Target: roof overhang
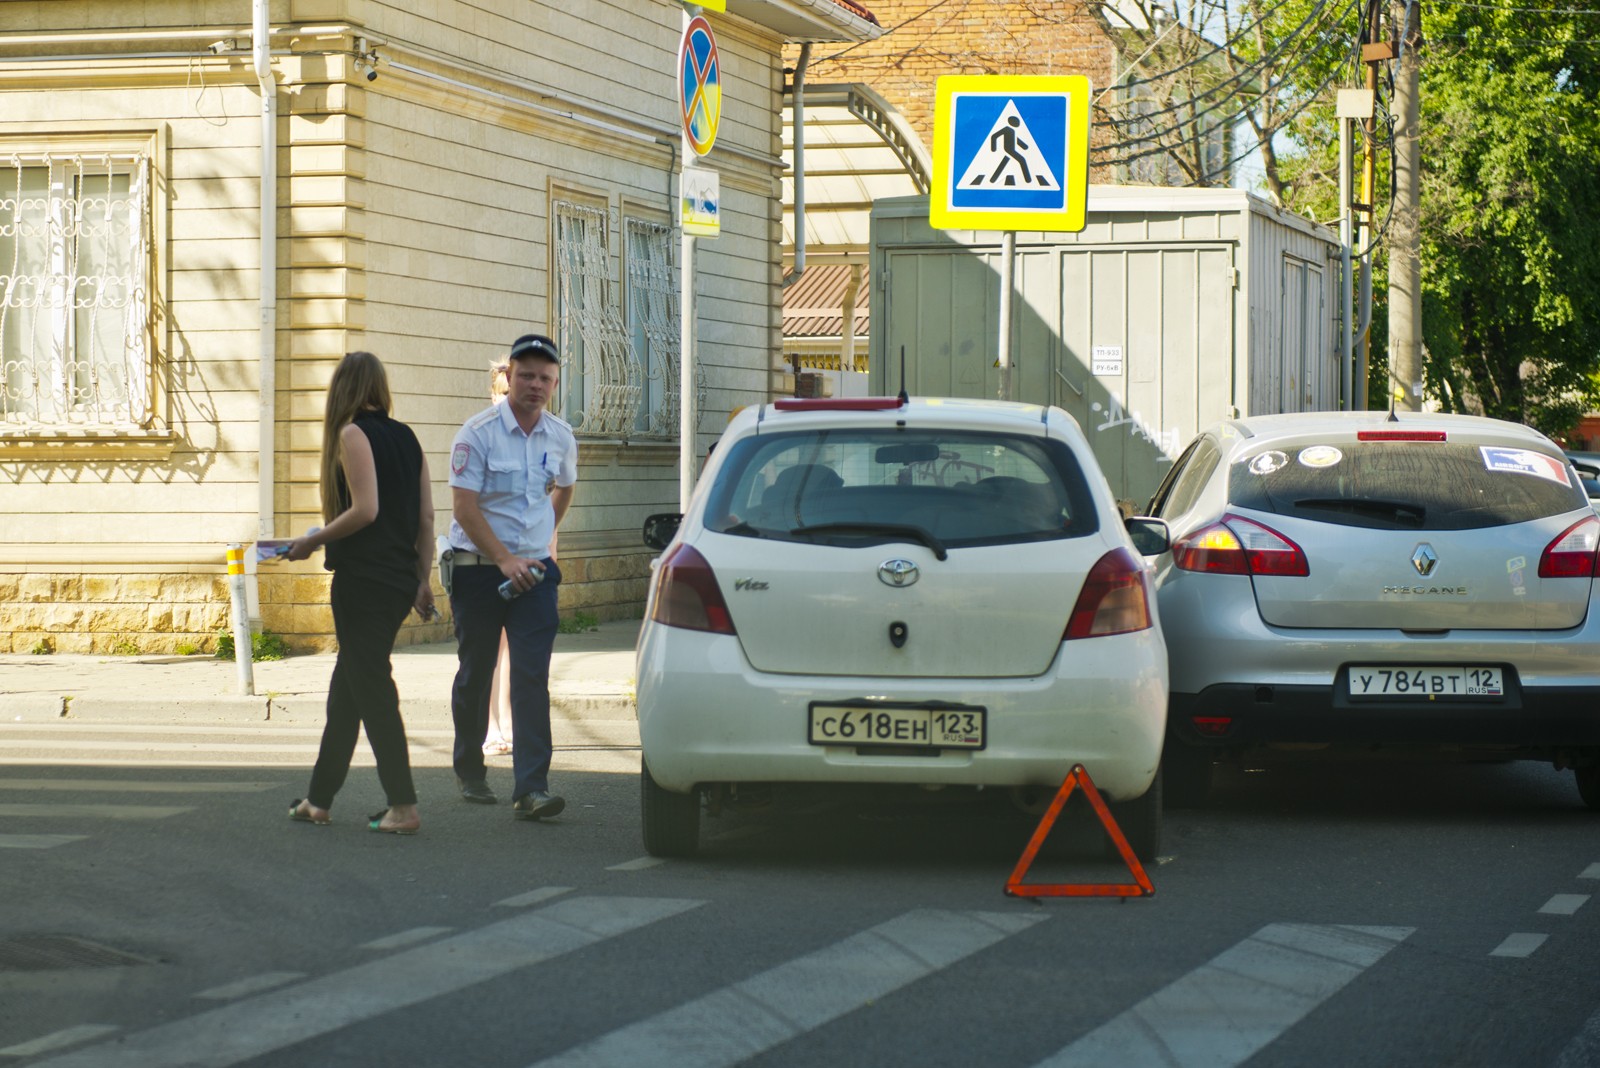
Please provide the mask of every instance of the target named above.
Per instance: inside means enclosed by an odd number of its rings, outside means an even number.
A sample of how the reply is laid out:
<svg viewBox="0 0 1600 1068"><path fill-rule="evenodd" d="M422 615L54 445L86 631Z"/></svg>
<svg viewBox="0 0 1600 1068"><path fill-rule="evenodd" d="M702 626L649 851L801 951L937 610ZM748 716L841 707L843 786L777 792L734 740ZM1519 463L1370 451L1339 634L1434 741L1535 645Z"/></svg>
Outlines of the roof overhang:
<svg viewBox="0 0 1600 1068"><path fill-rule="evenodd" d="M887 31L872 18L865 7L849 0L763 0L726 0L726 13L778 32L789 42L856 42L873 40Z"/></svg>

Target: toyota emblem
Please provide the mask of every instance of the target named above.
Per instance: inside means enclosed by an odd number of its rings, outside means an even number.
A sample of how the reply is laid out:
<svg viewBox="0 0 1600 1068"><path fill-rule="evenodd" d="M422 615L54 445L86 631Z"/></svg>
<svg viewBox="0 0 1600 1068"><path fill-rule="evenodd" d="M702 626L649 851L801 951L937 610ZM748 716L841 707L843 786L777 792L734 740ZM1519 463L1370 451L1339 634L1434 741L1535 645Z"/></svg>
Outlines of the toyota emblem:
<svg viewBox="0 0 1600 1068"><path fill-rule="evenodd" d="M904 587L914 584L920 576L918 566L911 561L901 558L894 558L881 563L878 568L878 576L884 584L895 587Z"/></svg>

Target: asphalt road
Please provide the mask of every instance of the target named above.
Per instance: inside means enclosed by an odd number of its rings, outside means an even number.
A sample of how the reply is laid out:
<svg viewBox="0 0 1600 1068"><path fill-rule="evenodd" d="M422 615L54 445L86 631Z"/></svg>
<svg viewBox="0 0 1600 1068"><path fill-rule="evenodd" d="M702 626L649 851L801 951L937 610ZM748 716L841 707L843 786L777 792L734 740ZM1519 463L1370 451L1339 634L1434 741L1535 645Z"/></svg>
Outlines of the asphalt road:
<svg viewBox="0 0 1600 1068"><path fill-rule="evenodd" d="M624 748L561 753L552 785L569 799L567 815L546 825L514 822L509 808L460 804L448 768L419 760L424 833L411 839L369 834L361 817L382 805L371 766L357 766L327 828L289 823L285 810L303 791L305 767L240 751L200 768L158 744L192 737L193 729L137 738L88 728L57 744L58 763L0 763L0 1064L350 1066L717 1065L1342 1065L1561 1066L1600 1065L1600 903L1600 823L1580 805L1569 775L1531 764L1282 763L1224 773L1213 807L1170 814L1151 899L1019 901L1001 892L1032 826L996 797L934 807L742 812L708 822L702 858L655 862L640 847L635 752ZM1127 881L1102 855L1087 810L1074 801L1029 881Z"/></svg>

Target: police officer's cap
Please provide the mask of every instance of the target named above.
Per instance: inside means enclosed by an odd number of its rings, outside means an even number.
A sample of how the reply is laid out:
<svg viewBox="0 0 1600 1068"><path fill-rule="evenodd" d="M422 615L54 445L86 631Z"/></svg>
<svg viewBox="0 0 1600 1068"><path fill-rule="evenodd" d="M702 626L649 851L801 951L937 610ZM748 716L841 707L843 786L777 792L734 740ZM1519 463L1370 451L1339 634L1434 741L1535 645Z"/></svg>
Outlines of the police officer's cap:
<svg viewBox="0 0 1600 1068"><path fill-rule="evenodd" d="M560 359L557 347L551 339L542 335L529 334L519 337L513 344L509 353L509 360L514 361L526 358L537 358L546 360L559 366Z"/></svg>

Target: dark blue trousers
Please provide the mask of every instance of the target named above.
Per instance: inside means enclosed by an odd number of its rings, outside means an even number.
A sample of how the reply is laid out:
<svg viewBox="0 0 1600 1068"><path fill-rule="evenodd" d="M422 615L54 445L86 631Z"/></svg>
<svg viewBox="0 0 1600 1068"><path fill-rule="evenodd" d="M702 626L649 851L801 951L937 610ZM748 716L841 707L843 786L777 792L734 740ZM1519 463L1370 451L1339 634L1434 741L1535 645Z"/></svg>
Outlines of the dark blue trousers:
<svg viewBox="0 0 1600 1068"><path fill-rule="evenodd" d="M503 629L507 638L510 666L509 693L513 725L514 801L530 792L547 790L553 748L550 723L549 666L558 625L557 592L562 575L554 560L544 559L545 580L523 595L506 602L498 595L498 586L505 580L498 568L488 565L456 566L450 598L458 647L458 669L452 689L452 710L455 734L453 764L456 775L463 780L482 781L487 773L482 748L487 734L489 696Z"/></svg>

